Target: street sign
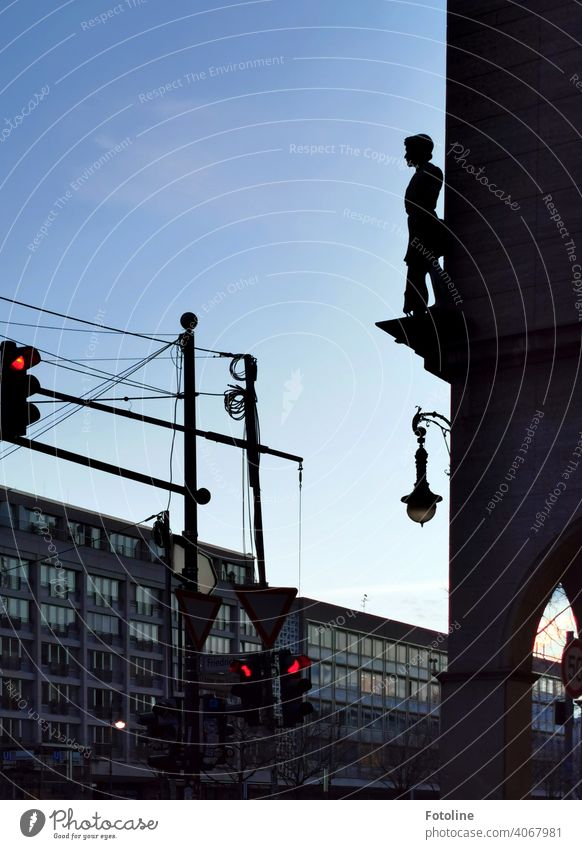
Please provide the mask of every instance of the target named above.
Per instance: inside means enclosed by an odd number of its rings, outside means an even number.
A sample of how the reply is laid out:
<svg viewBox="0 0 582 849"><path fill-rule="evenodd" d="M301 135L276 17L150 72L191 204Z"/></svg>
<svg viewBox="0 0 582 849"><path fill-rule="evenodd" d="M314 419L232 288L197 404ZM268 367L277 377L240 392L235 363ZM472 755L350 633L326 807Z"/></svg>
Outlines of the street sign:
<svg viewBox="0 0 582 849"><path fill-rule="evenodd" d="M562 662L561 666L563 683L567 693L574 699L582 697L582 640L578 639L573 639L565 648L562 657Z"/></svg>
<svg viewBox="0 0 582 849"><path fill-rule="evenodd" d="M217 576L211 558L206 554L198 550L198 591L204 594L211 594L217 585ZM173 535L172 540L173 544L172 549L172 564L174 573L180 575L183 573L185 565L185 548L189 543L183 536L177 535Z"/></svg>
<svg viewBox="0 0 582 849"><path fill-rule="evenodd" d="M178 588L175 593L188 632L196 649L200 652L222 604L222 597L211 597L202 593L198 593Z"/></svg>
<svg viewBox="0 0 582 849"><path fill-rule="evenodd" d="M207 673L220 674L229 673L231 664L236 660L239 660L248 656L248 653L240 654L202 654L199 659L200 669L200 673Z"/></svg>
<svg viewBox="0 0 582 849"><path fill-rule="evenodd" d="M265 647L270 648L274 645L297 594L297 588L280 587L278 588L261 588L236 590L236 594L242 606L253 623L258 634L261 638Z"/></svg>

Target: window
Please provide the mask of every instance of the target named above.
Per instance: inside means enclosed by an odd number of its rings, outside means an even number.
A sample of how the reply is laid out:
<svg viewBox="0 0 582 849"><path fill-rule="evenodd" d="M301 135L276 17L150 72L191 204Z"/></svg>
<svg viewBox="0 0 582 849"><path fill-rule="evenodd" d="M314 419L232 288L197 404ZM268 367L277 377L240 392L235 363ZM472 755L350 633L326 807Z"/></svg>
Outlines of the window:
<svg viewBox="0 0 582 849"><path fill-rule="evenodd" d="M241 641L241 651L244 653L249 653L259 651L261 651L262 647L260 643L255 643L248 641Z"/></svg>
<svg viewBox="0 0 582 849"><path fill-rule="evenodd" d="M362 641L362 663L366 660L371 659L373 655L372 639L368 637L364 637Z"/></svg>
<svg viewBox="0 0 582 849"><path fill-rule="evenodd" d="M22 723L21 719L0 718L0 737L3 738L6 742L19 741L23 734L23 725L29 726L31 723ZM30 731L27 738L30 739Z"/></svg>
<svg viewBox="0 0 582 849"><path fill-rule="evenodd" d="M360 685L362 693L373 693L372 682L372 674L368 672L361 672L360 677Z"/></svg>
<svg viewBox="0 0 582 849"><path fill-rule="evenodd" d="M118 533L112 533L109 537L110 548L113 553L116 553L126 557L135 558L137 555L137 549L138 539L130 536Z"/></svg>
<svg viewBox="0 0 582 849"><path fill-rule="evenodd" d="M396 647L397 651L397 661L400 663L406 664L407 660L407 648L405 644L398 643Z"/></svg>
<svg viewBox="0 0 582 849"><path fill-rule="evenodd" d="M48 626L54 630L61 631L65 631L75 623L75 611L70 607L46 604L44 602L41 606L41 620L43 625Z"/></svg>
<svg viewBox="0 0 582 849"><path fill-rule="evenodd" d="M228 562L223 562L222 567L222 580L235 584L245 584L253 582L251 570L245 565Z"/></svg>
<svg viewBox="0 0 582 849"><path fill-rule="evenodd" d="M130 660L131 677L139 686L150 687L154 686L154 677L159 674L161 666L159 661L153 658L132 656Z"/></svg>
<svg viewBox="0 0 582 849"><path fill-rule="evenodd" d="M77 545L84 545L85 541L85 529L83 524L77 522L73 522L69 521L67 525L69 539Z"/></svg>
<svg viewBox="0 0 582 849"><path fill-rule="evenodd" d="M330 664L321 663L320 666L320 670L321 686L323 687L331 685L332 679L332 668Z"/></svg>
<svg viewBox="0 0 582 849"><path fill-rule="evenodd" d="M384 649L384 645L383 641L378 639L373 639L373 657L381 659L383 657Z"/></svg>
<svg viewBox="0 0 582 849"><path fill-rule="evenodd" d="M88 706L89 710L102 716L108 715L112 712L113 697L113 693L110 689L90 688L88 690Z"/></svg>
<svg viewBox="0 0 582 849"><path fill-rule="evenodd" d="M74 685L64 684L56 684L48 682L42 682L42 704L58 708L58 713L68 713L70 708L78 708L79 704L79 687Z"/></svg>
<svg viewBox="0 0 582 849"><path fill-rule="evenodd" d="M51 596L66 598L70 592L75 592L76 586L76 574L74 571L51 565L47 563L41 563L41 587L48 588Z"/></svg>
<svg viewBox="0 0 582 849"><path fill-rule="evenodd" d="M230 654L232 651L232 640L228 638L215 636L209 636L205 645L205 651L214 654Z"/></svg>
<svg viewBox="0 0 582 849"><path fill-rule="evenodd" d="M18 590L28 588L29 568L29 564L16 558L0 555L0 587Z"/></svg>
<svg viewBox="0 0 582 849"><path fill-rule="evenodd" d="M29 602L26 600L3 596L0 596L0 615L7 618L12 623L12 627L16 627L18 623L27 623L30 621L29 614ZM9 623L2 623L3 627L9 626Z"/></svg>
<svg viewBox="0 0 582 849"><path fill-rule="evenodd" d="M110 728L106 725L98 725L96 726L90 726L89 730L90 732L90 740L93 745L100 746L106 746L110 745L111 737L111 733Z"/></svg>
<svg viewBox="0 0 582 849"><path fill-rule="evenodd" d="M308 622L308 640L309 644L318 647L319 645L319 630L320 626Z"/></svg>
<svg viewBox="0 0 582 849"><path fill-rule="evenodd" d="M147 713L151 710L155 702L155 696L138 693L132 693L130 696L130 713L136 714Z"/></svg>
<svg viewBox="0 0 582 849"><path fill-rule="evenodd" d="M21 668L23 659L26 659L31 650L31 643L23 643L20 639L13 637L2 637L0 640L1 653L0 664L0 668L11 669L17 670Z"/></svg>
<svg viewBox="0 0 582 849"><path fill-rule="evenodd" d="M158 607L160 599L160 593L157 589L140 586L135 586L135 597L136 613L140 615L150 616L159 615Z"/></svg>
<svg viewBox="0 0 582 849"><path fill-rule="evenodd" d="M87 617L87 625L91 632L100 635L119 635L119 619L116 617L98 613L88 612Z"/></svg>
<svg viewBox="0 0 582 849"><path fill-rule="evenodd" d="M103 673L112 673L113 669L113 656L110 652L106 652L97 650L89 650L89 659L90 671L94 672L98 674Z"/></svg>
<svg viewBox="0 0 582 849"><path fill-rule="evenodd" d="M20 511L21 520L20 525L21 530L48 536L52 536L58 526L58 517L50 514L43 514L42 512L21 506Z"/></svg>
<svg viewBox="0 0 582 849"><path fill-rule="evenodd" d="M232 630L231 617L232 619L232 605L228 604L221 604L213 626L218 631L228 631Z"/></svg>
<svg viewBox="0 0 582 849"><path fill-rule="evenodd" d="M345 652L347 648L347 633L342 631L336 631L335 636L335 643L336 651L341 652Z"/></svg>
<svg viewBox="0 0 582 849"><path fill-rule="evenodd" d="M257 637L256 629L254 625L245 611L240 607L239 612L240 631L241 635Z"/></svg>
<svg viewBox="0 0 582 849"><path fill-rule="evenodd" d="M159 640L159 625L152 623L130 621L130 637L138 643L157 643Z"/></svg>
<svg viewBox="0 0 582 849"><path fill-rule="evenodd" d="M98 576L87 574L87 594L91 602L95 605L109 607L119 602L119 588L120 582L114 579L102 576Z"/></svg>

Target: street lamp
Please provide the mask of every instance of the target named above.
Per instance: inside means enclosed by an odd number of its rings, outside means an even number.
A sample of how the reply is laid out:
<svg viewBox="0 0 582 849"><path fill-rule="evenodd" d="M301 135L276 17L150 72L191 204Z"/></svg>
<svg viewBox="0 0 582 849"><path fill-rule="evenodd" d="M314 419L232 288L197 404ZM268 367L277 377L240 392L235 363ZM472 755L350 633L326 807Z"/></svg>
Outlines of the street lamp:
<svg viewBox="0 0 582 849"><path fill-rule="evenodd" d="M113 728L114 728L120 731L125 729L126 728L126 724L125 720L121 719L116 719L112 724Z"/></svg>
<svg viewBox="0 0 582 849"><path fill-rule="evenodd" d="M417 412L412 420L412 429L417 438L419 446L415 454L416 474L416 480L413 491L408 495L402 496L401 501L407 505L407 514L412 521L419 523L421 527L435 515L437 504L443 500L441 496L431 492L426 476L428 454L424 447L425 437L427 432L425 428L420 426L421 422L436 424L444 434L450 432L450 421L445 417L435 412L423 413L420 407L417 407ZM438 418L447 423L446 428L433 418Z"/></svg>

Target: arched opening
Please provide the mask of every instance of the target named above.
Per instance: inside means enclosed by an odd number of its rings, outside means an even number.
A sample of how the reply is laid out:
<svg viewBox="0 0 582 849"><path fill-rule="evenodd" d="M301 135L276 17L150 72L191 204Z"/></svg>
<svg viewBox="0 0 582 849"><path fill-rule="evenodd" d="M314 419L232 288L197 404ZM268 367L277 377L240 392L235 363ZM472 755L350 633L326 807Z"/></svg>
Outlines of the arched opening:
<svg viewBox="0 0 582 849"><path fill-rule="evenodd" d="M532 796L550 799L580 798L581 787L580 708L567 694L562 683L561 661L564 648L576 631L575 619L564 587L559 583L545 609L536 634L533 656L533 672L540 676L532 688Z"/></svg>
<svg viewBox="0 0 582 849"><path fill-rule="evenodd" d="M580 709L565 692L561 679L561 657L569 634L576 637L578 633L577 622L582 622L582 522L577 521L556 537L547 547L525 577L507 622L503 650L506 661L511 668L533 673L537 678L532 687L531 764L532 797L555 798L580 798L582 790L581 777Z"/></svg>

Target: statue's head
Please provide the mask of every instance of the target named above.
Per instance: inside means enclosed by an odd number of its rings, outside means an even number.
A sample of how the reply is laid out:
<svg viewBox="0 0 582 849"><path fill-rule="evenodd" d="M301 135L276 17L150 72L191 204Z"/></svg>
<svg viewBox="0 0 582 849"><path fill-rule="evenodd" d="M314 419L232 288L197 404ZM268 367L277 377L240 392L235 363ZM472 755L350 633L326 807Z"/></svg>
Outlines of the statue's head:
<svg viewBox="0 0 582 849"><path fill-rule="evenodd" d="M426 134L417 134L404 139L406 161L409 166L416 166L432 160L432 153L434 146L432 139Z"/></svg>

